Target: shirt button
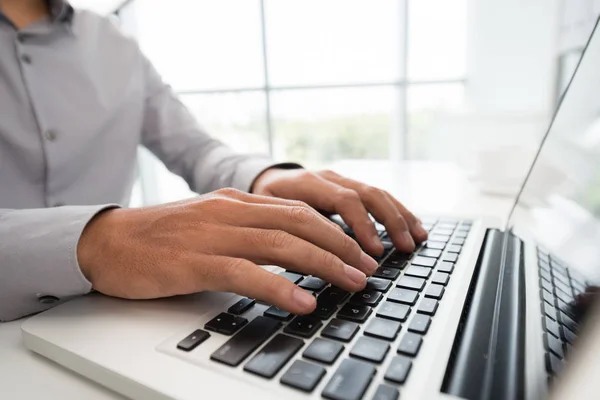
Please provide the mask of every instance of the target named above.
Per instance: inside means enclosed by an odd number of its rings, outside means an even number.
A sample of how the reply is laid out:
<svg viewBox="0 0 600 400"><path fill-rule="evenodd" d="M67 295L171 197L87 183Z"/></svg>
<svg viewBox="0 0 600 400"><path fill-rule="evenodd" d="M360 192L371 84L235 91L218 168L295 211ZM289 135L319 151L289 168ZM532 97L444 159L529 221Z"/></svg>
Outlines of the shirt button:
<svg viewBox="0 0 600 400"><path fill-rule="evenodd" d="M32 61L30 56L26 54L23 54L21 57L22 62L26 64L31 64Z"/></svg>
<svg viewBox="0 0 600 400"><path fill-rule="evenodd" d="M38 299L39 303L47 305L51 305L56 303L60 300L57 297L49 295L43 295L45 296L40 296Z"/></svg>
<svg viewBox="0 0 600 400"><path fill-rule="evenodd" d="M54 204L53 207L61 207L65 206L65 204L60 202L58 202Z"/></svg>
<svg viewBox="0 0 600 400"><path fill-rule="evenodd" d="M20 33L18 35L17 33L17 38L18 42L23 43L26 41L26 36L24 34Z"/></svg>
<svg viewBox="0 0 600 400"><path fill-rule="evenodd" d="M57 135L56 131L50 130L49 130L45 133L45 137L48 141L52 142L56 140L57 139Z"/></svg>

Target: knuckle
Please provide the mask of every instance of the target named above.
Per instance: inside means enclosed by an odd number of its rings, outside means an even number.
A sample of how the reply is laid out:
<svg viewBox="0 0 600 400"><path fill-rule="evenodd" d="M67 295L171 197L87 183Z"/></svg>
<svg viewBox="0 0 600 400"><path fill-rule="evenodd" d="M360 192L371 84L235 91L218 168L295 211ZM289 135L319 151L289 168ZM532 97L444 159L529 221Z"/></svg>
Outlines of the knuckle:
<svg viewBox="0 0 600 400"><path fill-rule="evenodd" d="M286 249L292 246L293 237L289 234L283 231L273 230L268 230L263 233L264 239L268 246L277 249Z"/></svg>
<svg viewBox="0 0 600 400"><path fill-rule="evenodd" d="M227 288L236 287L242 282L246 279L246 275L245 271L247 267L248 261L243 259L239 259L235 258L227 261L219 270L219 276L212 277L218 282L221 281L225 284Z"/></svg>
<svg viewBox="0 0 600 400"><path fill-rule="evenodd" d="M408 228L408 226L403 216L399 213L398 213L394 215L391 222L398 227L403 230L407 230Z"/></svg>
<svg viewBox="0 0 600 400"><path fill-rule="evenodd" d="M309 208L301 206L293 206L295 207L290 207L289 212L289 219L293 222L299 224L309 224L313 222L315 217L314 212Z"/></svg>
<svg viewBox="0 0 600 400"><path fill-rule="evenodd" d="M320 175L325 178L333 178L337 176L337 174L333 171L329 169L327 169L319 172Z"/></svg>
<svg viewBox="0 0 600 400"><path fill-rule="evenodd" d="M233 188L223 188L218 190L214 193L227 197L239 198L243 196L245 194L244 193L237 189Z"/></svg>
<svg viewBox="0 0 600 400"><path fill-rule="evenodd" d="M367 198L373 200L382 197L383 194L381 190L371 186L367 186L361 191L363 192L363 196Z"/></svg>
<svg viewBox="0 0 600 400"><path fill-rule="evenodd" d="M344 253L355 251L358 248L358 244L352 239L349 236L345 235L342 237L341 244L341 248Z"/></svg>
<svg viewBox="0 0 600 400"><path fill-rule="evenodd" d="M355 190L345 188L338 191L338 195L342 201L355 202L359 202L361 201L360 196Z"/></svg>
<svg viewBox="0 0 600 400"><path fill-rule="evenodd" d="M340 261L339 260L336 256L329 252L325 251L320 251L318 256L319 260L319 265L321 265L325 267L332 267L338 265Z"/></svg>

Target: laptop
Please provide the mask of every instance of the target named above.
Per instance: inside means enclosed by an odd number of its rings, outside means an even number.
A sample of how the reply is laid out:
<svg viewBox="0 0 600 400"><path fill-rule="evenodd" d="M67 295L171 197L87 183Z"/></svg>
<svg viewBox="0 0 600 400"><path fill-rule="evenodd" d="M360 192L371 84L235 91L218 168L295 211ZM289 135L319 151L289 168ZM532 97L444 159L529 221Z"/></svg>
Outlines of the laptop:
<svg viewBox="0 0 600 400"><path fill-rule="evenodd" d="M22 327L24 343L29 349L132 399L325 399L344 400L369 399L538 399L556 393L557 398L587 398L598 392L600 384L581 371L600 370L600 314L594 312L587 322L579 316L573 300L600 278L600 31L596 26L567 91L559 105L506 222L482 217L469 220L453 216L422 218L430 239L409 255L393 249L382 226L377 225L387 253L378 259L380 267L361 293L347 293L317 278L272 266L264 267L315 293L318 307L310 316L294 316L282 310L230 293L205 292L190 296L148 301L129 301L92 294L74 300L27 320ZM353 232L337 219L350 236Z"/></svg>

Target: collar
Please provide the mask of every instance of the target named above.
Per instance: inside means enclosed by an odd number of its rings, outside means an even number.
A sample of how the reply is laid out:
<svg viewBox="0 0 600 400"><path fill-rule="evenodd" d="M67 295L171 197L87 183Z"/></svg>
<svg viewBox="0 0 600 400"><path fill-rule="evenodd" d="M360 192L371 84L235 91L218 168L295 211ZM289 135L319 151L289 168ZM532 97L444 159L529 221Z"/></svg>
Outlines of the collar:
<svg viewBox="0 0 600 400"><path fill-rule="evenodd" d="M69 23L73 20L74 10L67 0L46 0L50 11L50 15L53 22L65 22Z"/></svg>

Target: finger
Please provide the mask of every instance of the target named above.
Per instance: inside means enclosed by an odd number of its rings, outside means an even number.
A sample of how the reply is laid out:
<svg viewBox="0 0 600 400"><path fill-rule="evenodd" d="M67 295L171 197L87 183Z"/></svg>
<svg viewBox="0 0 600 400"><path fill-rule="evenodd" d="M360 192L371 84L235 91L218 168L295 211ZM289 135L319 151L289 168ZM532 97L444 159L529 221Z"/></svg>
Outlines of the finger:
<svg viewBox="0 0 600 400"><path fill-rule="evenodd" d="M276 205L254 204L235 217L237 225L242 227L284 231L313 244L326 251L335 255L348 264L362 271L366 274L372 275L378 267L377 262L361 250L360 246L340 229L337 223L333 225L323 221L320 214L310 207L298 206L288 207Z"/></svg>
<svg viewBox="0 0 600 400"><path fill-rule="evenodd" d="M403 216L409 227L409 230L413 238L419 243L426 241L428 236L428 232L424 229L422 225L422 221L418 218L412 213L400 202L393 196L385 191L386 194L394 204L399 211Z"/></svg>
<svg viewBox="0 0 600 400"><path fill-rule="evenodd" d="M366 284L366 275L357 269L345 263L337 256L311 243L286 232L277 230L235 227L223 232L224 236L230 238L226 243L219 241L211 246L212 250L217 254L222 254L230 257L247 259L255 263L263 265L276 265L309 275L315 275L348 291L355 292L362 290Z"/></svg>
<svg viewBox="0 0 600 400"><path fill-rule="evenodd" d="M295 285L285 278L267 271L248 260L219 256L211 256L208 262L197 262L196 267L191 270L192 282L196 282L195 286L202 290L206 290L226 292L232 292L268 303L294 314L307 314L313 311L316 306L316 300L313 295Z"/></svg>

